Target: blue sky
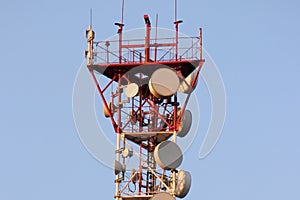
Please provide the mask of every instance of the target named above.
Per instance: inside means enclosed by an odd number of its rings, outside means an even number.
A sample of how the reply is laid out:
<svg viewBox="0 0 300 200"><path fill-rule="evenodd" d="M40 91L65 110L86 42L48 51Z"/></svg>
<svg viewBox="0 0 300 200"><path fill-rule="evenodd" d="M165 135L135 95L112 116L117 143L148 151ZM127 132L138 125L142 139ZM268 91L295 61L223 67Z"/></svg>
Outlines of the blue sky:
<svg viewBox="0 0 300 200"><path fill-rule="evenodd" d="M178 16L185 21L180 31L189 35L196 35L199 26L204 28L204 47L218 66L226 87L228 101L227 116L223 133L214 151L205 160L198 160L198 151L202 136L199 136L190 149L186 153L183 166L193 173L193 187L186 199L204 199L208 200L227 199L236 200L271 199L275 200L288 199L299 199L300 169L299 123L300 103L299 77L300 71L299 50L300 42L299 1L293 0L239 1L235 0L221 1L179 0ZM112 171L99 163L85 150L78 137L72 115L72 91L77 72L83 60L83 52L86 47L84 32L88 25L90 7L94 9L94 25L97 39L102 40L116 33L113 23L120 20L120 1L23 1L14 0L0 2L0 53L1 57L0 78L1 101L0 108L0 159L0 199L6 200L71 199L112 199L114 190ZM153 20L156 13L159 13L160 27L172 28L173 14L173 1L164 1L128 0L125 11L126 29L143 27L143 14L148 13Z"/></svg>

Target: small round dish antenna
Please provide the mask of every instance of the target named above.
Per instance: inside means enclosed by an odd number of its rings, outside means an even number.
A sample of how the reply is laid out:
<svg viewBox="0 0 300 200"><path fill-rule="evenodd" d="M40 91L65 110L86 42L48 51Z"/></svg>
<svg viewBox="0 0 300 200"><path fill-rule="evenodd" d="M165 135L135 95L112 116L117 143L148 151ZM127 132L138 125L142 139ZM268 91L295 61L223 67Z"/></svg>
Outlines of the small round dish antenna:
<svg viewBox="0 0 300 200"><path fill-rule="evenodd" d="M126 90L125 92L126 96L130 98L134 97L138 94L139 90L139 86L135 83L131 83L126 86Z"/></svg>
<svg viewBox="0 0 300 200"><path fill-rule="evenodd" d="M114 169L115 175L117 175L121 172L125 172L126 169L124 168L127 168L118 161L116 159L114 162Z"/></svg>
<svg viewBox="0 0 300 200"><path fill-rule="evenodd" d="M182 117L179 127L177 134L177 136L181 137L185 137L189 131L191 127L192 123L192 114L190 110L185 110Z"/></svg>
<svg viewBox="0 0 300 200"><path fill-rule="evenodd" d="M133 151L132 151L127 148L125 148L122 153L122 157L125 158L132 157L133 155Z"/></svg>
<svg viewBox="0 0 300 200"><path fill-rule="evenodd" d="M188 94L193 91L196 86L197 86L198 80L197 78L195 85L194 84L194 88L191 88L196 75L196 69L195 71L190 74L190 75L185 78L185 81L182 81L179 86L178 91L178 92Z"/></svg>

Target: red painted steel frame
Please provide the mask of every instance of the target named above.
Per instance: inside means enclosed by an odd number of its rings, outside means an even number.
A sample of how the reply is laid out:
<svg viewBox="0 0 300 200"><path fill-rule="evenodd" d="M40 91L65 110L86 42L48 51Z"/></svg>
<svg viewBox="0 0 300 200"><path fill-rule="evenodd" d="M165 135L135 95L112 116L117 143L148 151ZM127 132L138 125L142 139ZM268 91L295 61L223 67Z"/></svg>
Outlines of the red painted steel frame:
<svg viewBox="0 0 300 200"><path fill-rule="evenodd" d="M193 90L199 77L200 71L204 63L202 56L202 29L200 29L199 38L199 46L200 58L196 59L182 59L182 56L178 54L179 48L179 38L178 33L179 25L182 21L175 21L175 42L158 43L156 42L152 44L150 36L151 24L148 15L144 16L146 28L146 34L144 43L140 44L123 44L123 30L124 24L120 23L115 23L118 27L118 52L108 52L109 40L107 44L107 63L93 63L94 55L94 43L93 39L94 35L90 26L89 30L90 35L88 48L89 50L88 54L89 58L88 67L100 97L104 104L104 110L109 111L108 115L112 123L115 133L117 133L117 141L116 160L120 161L120 153L125 146L125 140L127 139L137 144L139 148L139 164L137 182L138 186L136 195L140 196L145 196L145 200L151 198L151 193L154 190L151 185L156 183L156 177L150 172L152 178L149 179L148 172L143 166L142 157L146 151L148 162L152 159L150 155L154 151L154 147L159 143L175 135L178 130L184 112ZM169 98L161 99L155 97L149 93L148 89L143 89L145 81L149 81L152 71L143 74L139 71L139 76L130 77L126 75L127 72L140 66L143 65L144 69L148 68L154 70L160 65L164 65L169 67L176 71L181 81L185 81L185 78L196 69L194 78L192 82L185 100L180 108L176 94ZM123 108L122 96L121 91L123 86L133 82L139 85L139 93L134 97L128 98L132 103L128 106ZM157 61L157 47L168 47L175 48L174 58L166 61L162 60ZM118 84L116 92L111 94L112 110L108 106L106 98L104 94L108 88L113 86L114 82ZM98 71L110 79L106 85L101 89L100 85L95 75L94 71ZM117 186L115 198L122 199L122 191L118 190L120 185L118 184L125 180L118 174L115 181ZM123 57L123 49L132 49L132 61ZM144 48L144 58L139 51L139 60L135 60L135 48ZM109 53L117 56L117 63L109 63ZM131 110L132 114L126 113L128 118L124 120L122 116L123 109L127 109ZM153 61L150 57L151 47L155 48ZM147 180L143 181L143 172L147 171ZM137 137L133 134L140 135L150 134L145 138ZM117 103L116 108L113 104L116 97ZM164 170L161 175L164 179L165 172ZM158 123L163 123L163 128L158 130L162 125ZM134 116L135 124L131 123ZM117 116L113 117L116 110ZM122 139L124 144L119 144ZM122 162L125 163L124 157ZM160 138L161 134L164 137ZM137 199L142 199L138 196Z"/></svg>

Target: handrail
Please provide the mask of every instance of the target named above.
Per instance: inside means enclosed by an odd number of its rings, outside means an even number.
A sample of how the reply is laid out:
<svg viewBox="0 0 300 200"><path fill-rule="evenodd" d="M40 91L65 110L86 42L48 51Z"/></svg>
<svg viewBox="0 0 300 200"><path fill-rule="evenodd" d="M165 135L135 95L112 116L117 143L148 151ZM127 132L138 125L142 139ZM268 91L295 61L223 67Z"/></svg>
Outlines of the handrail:
<svg viewBox="0 0 300 200"><path fill-rule="evenodd" d="M122 43L120 47L119 40L102 41L94 42L95 48L94 54L95 54L94 60L94 64L106 64L115 63L121 59L121 63L142 63L146 60L145 56L145 52L146 48L144 45L144 39L132 39L128 40L122 40ZM179 37L178 44L177 48L174 42L175 38L173 37L165 37L167 38L150 39L150 43L149 47L150 57L155 55L158 62L163 61L174 61L178 59L181 60L189 60L200 59L198 53L200 49L199 40L200 42L200 37ZM151 58L149 61L156 60ZM175 46L176 48L177 56L175 52ZM107 43L111 44L108 47ZM121 56L118 55L121 51Z"/></svg>

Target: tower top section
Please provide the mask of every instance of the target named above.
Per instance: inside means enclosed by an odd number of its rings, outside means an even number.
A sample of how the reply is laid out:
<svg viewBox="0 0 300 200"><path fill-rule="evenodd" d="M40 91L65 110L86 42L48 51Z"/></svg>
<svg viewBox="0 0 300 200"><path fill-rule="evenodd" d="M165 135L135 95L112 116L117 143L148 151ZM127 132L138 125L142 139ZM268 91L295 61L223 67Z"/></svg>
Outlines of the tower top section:
<svg viewBox="0 0 300 200"><path fill-rule="evenodd" d="M182 152L177 142L177 137L185 137L191 129L192 121L192 111L186 108L192 92L196 87L199 74L204 62L202 55L202 31L201 27L197 36L187 36L179 33L179 26L184 22L177 19L177 0L175 0L175 11L174 30L158 29L158 14L156 18L156 23L152 23L151 17L146 13L143 17L146 28L124 31L124 0L122 0L122 20L113 24L117 27L117 35L106 40L96 41L91 21L86 33L88 48L85 54L87 61L87 66L103 103L104 116L110 119L116 136L116 145L114 167L116 191L114 196L116 200L172 200L176 198L184 198L190 189L191 181L191 176L189 172L176 169L181 165L183 158ZM131 160L134 156L137 162L128 170L128 165Z"/></svg>
<svg viewBox="0 0 300 200"><path fill-rule="evenodd" d="M101 41L95 41L95 34L90 25L88 30L86 32L88 43L88 49L85 54L87 58L89 68L95 70L109 78L114 79L115 74L120 71L124 74L130 70L138 66L143 65L153 66L154 65L166 65L175 70L181 73L183 77L187 77L199 64L204 62L202 55L202 30L200 27L198 36L190 37L179 33L179 25L184 22L181 20L174 21L174 31L163 29L156 27L154 29L151 25L151 21L149 16L145 13L144 17L145 25L145 31L143 32L139 29L132 31L124 31L124 23L114 23L118 27L117 32L117 36L109 40Z"/></svg>

